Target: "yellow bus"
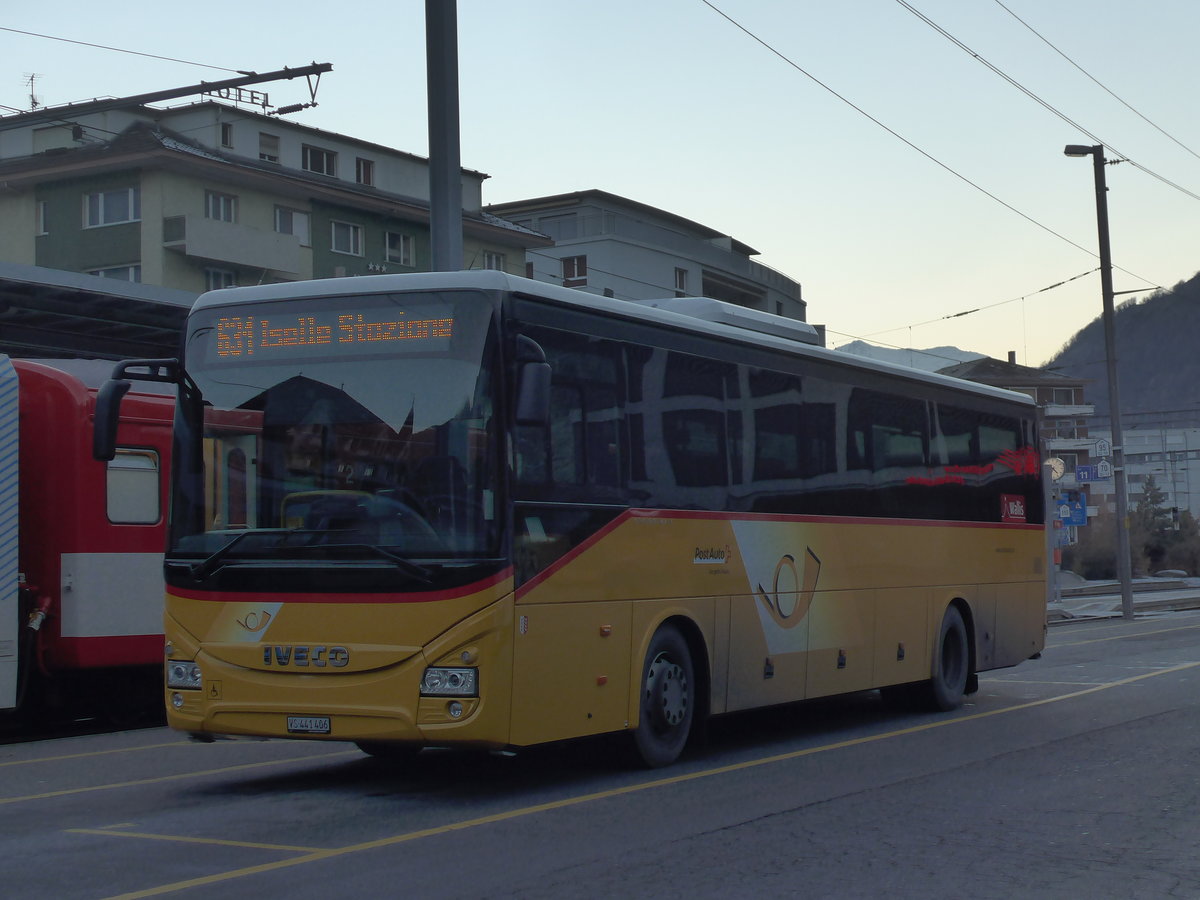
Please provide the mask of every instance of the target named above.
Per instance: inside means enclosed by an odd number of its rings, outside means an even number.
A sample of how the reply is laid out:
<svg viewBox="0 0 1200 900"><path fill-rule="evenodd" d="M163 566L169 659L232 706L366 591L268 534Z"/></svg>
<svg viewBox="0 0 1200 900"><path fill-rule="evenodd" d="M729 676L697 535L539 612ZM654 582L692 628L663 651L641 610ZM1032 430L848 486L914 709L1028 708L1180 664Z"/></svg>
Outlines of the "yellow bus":
<svg viewBox="0 0 1200 900"><path fill-rule="evenodd" d="M200 296L187 322L183 359L130 361L119 366L97 413L97 455L127 372L179 385L166 567L166 706L170 725L197 736L252 735L356 742L368 754L400 756L430 745L504 749L620 731L647 766L671 764L705 716L868 689L924 696L935 708L954 709L977 687L977 672L1015 664L1040 652L1045 636L1046 552L1035 406L1025 396L825 350L810 325L711 300L622 301L488 271L360 277L221 290Z"/></svg>

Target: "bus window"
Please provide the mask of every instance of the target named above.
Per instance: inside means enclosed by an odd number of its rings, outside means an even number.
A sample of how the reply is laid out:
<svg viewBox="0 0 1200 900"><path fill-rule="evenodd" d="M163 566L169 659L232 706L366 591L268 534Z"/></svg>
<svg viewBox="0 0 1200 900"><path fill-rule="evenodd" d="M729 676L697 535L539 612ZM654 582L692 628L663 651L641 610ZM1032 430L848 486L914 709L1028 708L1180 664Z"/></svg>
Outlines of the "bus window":
<svg viewBox="0 0 1200 900"><path fill-rule="evenodd" d="M800 454L802 415L801 404L784 404L754 410L755 441L754 445L755 454L753 476L756 481L799 477L801 464Z"/></svg>
<svg viewBox="0 0 1200 900"><path fill-rule="evenodd" d="M1020 445L1020 429L1017 420L996 419L983 423L979 427L981 459L986 460L993 460L999 457L1003 452L1016 450Z"/></svg>
<svg viewBox="0 0 1200 900"><path fill-rule="evenodd" d="M226 456L226 465L228 473L228 516L227 527L245 527L247 523L247 487L246 483L247 469L245 452L240 448L232 448Z"/></svg>
<svg viewBox="0 0 1200 900"><path fill-rule="evenodd" d="M925 403L920 400L856 389L851 396L849 414L851 468L864 468L876 471L897 467L923 467L927 465L928 429Z"/></svg>
<svg viewBox="0 0 1200 900"><path fill-rule="evenodd" d="M686 487L701 487L722 486L727 483L725 416L721 412L699 409L687 409L663 413L663 434L676 485Z"/></svg>
<svg viewBox="0 0 1200 900"><path fill-rule="evenodd" d="M934 455L936 464L964 466L978 463L976 429L980 415L940 404L937 408L938 422L937 451Z"/></svg>
<svg viewBox="0 0 1200 900"><path fill-rule="evenodd" d="M118 448L113 459L107 463L106 491L108 520L115 524L153 524L159 521L161 513L160 502L159 457L153 450Z"/></svg>
<svg viewBox="0 0 1200 900"><path fill-rule="evenodd" d="M548 425L518 426L516 470L520 484L552 490L551 499L570 501L613 500L624 493L624 468L622 456L623 409L618 376L619 347L608 341L596 340L548 329L531 329L530 334L545 352L552 369L551 410Z"/></svg>

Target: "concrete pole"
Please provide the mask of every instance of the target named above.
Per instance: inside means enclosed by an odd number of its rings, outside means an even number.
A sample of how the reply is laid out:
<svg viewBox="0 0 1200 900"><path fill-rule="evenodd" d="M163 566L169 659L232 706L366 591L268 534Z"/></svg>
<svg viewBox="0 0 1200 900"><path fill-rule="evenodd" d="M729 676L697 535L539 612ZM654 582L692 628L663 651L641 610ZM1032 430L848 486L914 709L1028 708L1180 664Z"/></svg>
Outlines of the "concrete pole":
<svg viewBox="0 0 1200 900"><path fill-rule="evenodd" d="M1087 149L1093 157L1101 270L1103 312L1102 316L1106 356L1106 369L1113 443L1114 465L1114 488L1116 495L1117 572L1121 590L1123 618L1134 619L1128 508L1127 477L1124 457L1123 436L1115 338L1115 319L1105 165L1104 146L1098 145Z"/></svg>
<svg viewBox="0 0 1200 900"><path fill-rule="evenodd" d="M456 0L425 0L426 34L431 221L432 271L457 271L463 268L462 194L460 147Z"/></svg>

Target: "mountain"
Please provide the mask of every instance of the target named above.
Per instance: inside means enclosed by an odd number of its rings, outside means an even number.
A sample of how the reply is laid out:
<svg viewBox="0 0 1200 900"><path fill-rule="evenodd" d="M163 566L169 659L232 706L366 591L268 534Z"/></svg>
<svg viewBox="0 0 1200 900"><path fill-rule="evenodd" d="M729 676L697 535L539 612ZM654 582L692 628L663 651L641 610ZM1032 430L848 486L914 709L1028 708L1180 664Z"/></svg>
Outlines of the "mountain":
<svg viewBox="0 0 1200 900"><path fill-rule="evenodd" d="M1129 301L1115 309L1114 324L1118 376L1123 414L1191 409L1200 417L1200 280L1199 274L1167 291L1160 291L1141 301ZM1102 318L1098 317L1074 336L1043 368L1077 378L1092 380L1086 399L1095 404L1097 415L1108 415L1106 359Z"/></svg>
<svg viewBox="0 0 1200 900"><path fill-rule="evenodd" d="M983 358L984 354L961 350L954 347L943 346L920 350L879 347L860 340L836 347L838 351L927 371L935 371L957 363Z"/></svg>

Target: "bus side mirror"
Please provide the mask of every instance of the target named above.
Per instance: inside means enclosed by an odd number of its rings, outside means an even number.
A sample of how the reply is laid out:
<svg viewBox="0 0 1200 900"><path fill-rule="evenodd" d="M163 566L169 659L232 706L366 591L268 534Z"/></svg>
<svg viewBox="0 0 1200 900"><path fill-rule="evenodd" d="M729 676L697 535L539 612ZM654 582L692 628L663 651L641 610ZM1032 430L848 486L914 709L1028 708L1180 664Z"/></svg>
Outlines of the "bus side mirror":
<svg viewBox="0 0 1200 900"><path fill-rule="evenodd" d="M116 436L120 418L120 408L123 397L132 387L131 382L125 379L131 369L145 369L144 373L134 375L137 379L168 383L180 384L183 372L177 359L138 359L121 362L116 365L111 378L102 385L97 394L94 419L92 456L95 460L110 461L115 457Z"/></svg>
<svg viewBox="0 0 1200 900"><path fill-rule="evenodd" d="M121 400L131 387L131 382L124 380L110 379L103 384L97 393L93 435L93 459L110 462L115 456L115 448Z"/></svg>
<svg viewBox="0 0 1200 900"><path fill-rule="evenodd" d="M517 389L515 419L516 425L543 425L548 422L550 411L551 377L551 366L545 362L524 362L520 368Z"/></svg>

